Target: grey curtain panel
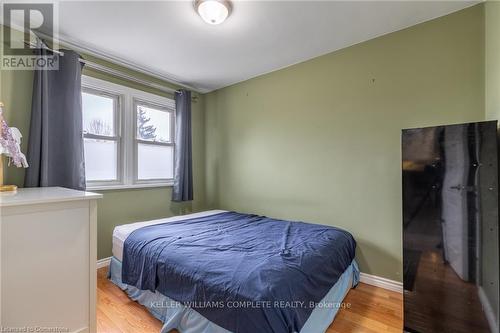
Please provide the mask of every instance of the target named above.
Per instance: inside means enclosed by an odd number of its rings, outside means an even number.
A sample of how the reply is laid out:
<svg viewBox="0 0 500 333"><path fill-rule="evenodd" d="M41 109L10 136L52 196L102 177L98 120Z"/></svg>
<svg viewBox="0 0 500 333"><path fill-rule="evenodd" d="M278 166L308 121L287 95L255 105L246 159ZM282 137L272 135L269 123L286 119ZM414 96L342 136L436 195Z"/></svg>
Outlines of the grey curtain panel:
<svg viewBox="0 0 500 333"><path fill-rule="evenodd" d="M191 109L191 91L182 90L175 93L176 117L176 136L175 134L176 143L174 169L174 184L172 194L172 201L180 202L193 200L193 185L192 162Z"/></svg>
<svg viewBox="0 0 500 333"><path fill-rule="evenodd" d="M28 148L28 162L30 166L26 172L25 187L38 187L59 186L74 189L85 190L84 148L82 132L81 72L83 65L79 61L80 56L75 52L68 50L63 50L64 56L58 56L59 70L36 70L34 76L31 119ZM39 54L46 55L50 53L44 49L39 49Z"/></svg>

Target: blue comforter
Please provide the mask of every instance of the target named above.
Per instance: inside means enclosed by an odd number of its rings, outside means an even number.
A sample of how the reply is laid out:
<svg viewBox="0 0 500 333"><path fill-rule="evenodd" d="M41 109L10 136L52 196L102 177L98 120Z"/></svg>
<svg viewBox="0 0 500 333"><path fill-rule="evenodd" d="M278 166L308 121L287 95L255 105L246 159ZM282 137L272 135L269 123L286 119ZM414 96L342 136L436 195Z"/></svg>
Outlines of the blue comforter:
<svg viewBox="0 0 500 333"><path fill-rule="evenodd" d="M262 216L227 212L198 218L148 226L135 230L124 242L122 277L123 282L144 290L158 291L168 297L191 307L211 321L230 331L240 333L284 333L299 332L314 308L330 290L354 259L356 243L351 234L341 229L322 225L277 220Z"/></svg>

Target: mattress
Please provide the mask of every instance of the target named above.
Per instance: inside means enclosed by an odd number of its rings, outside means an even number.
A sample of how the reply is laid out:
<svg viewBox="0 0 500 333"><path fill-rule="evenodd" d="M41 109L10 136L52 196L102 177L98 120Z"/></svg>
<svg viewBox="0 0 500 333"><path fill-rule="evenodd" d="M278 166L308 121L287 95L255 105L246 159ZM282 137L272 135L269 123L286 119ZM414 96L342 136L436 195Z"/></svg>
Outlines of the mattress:
<svg viewBox="0 0 500 333"><path fill-rule="evenodd" d="M196 225L196 230L202 230L198 233L192 234L190 223L194 223L207 222L211 220L221 223L221 226L210 230L219 232L223 231L223 216L238 213L221 210L213 210L197 213L123 225L116 227L113 232L113 257L110 274L111 280L129 294L131 298L146 306L151 313L165 324L161 332L167 332L174 328L186 333L228 333L231 331L246 331L238 328L227 330L228 325L217 317L221 316L219 310L209 313L203 308L191 307L190 305L184 306L182 303L184 299L175 295L170 295L168 292L182 289L170 287L163 290L161 288L145 287L134 282L130 278L130 267L128 273L122 271L122 263L124 258L129 261L129 265L136 265L135 263L143 262L139 256L130 253L132 239L139 238L148 230L152 235L146 238L155 241L160 239L159 228L167 228L171 234L175 235L176 242L183 238L182 230L172 232L174 228L186 229L191 237L201 235L207 235L206 230L203 230L202 225ZM333 320L338 311L338 307L347 293L349 289L357 284L359 277L359 271L351 253L349 264L340 270L340 277L331 289L326 289L327 294L323 299L319 298L318 307L313 309L302 328L294 329L294 332L307 333L325 332L325 331ZM186 250L185 246L199 246L199 243L191 243L191 239L184 245L177 250ZM148 306L153 298L161 307L153 306ZM165 262L170 265L175 262L174 258L169 258ZM220 243L216 241L217 247L224 248L224 242ZM164 283L176 280L169 278L169 279L161 278ZM279 221L279 228L285 225L286 221ZM287 253L281 251L279 256L283 255L288 260ZM251 307L242 312L246 313L253 312ZM291 287L303 285L293 282ZM164 251L167 253L179 253L177 251ZM332 254L328 252L325 255L332 258ZM210 217L217 214L221 214L221 217ZM279 235L287 235L287 232L280 232ZM229 241L235 238L225 236ZM288 240L289 234L284 242L288 245ZM260 242L258 243L269 244L271 242ZM230 311L227 309L223 309L224 313ZM242 243L237 242L238 246L241 247ZM164 261L154 261L156 264ZM187 290L191 290L194 288L183 288ZM263 322L261 317L257 322ZM182 258L189 258L185 254ZM139 258L132 261L130 258ZM122 281L122 272L125 278ZM202 283L197 284L198 289ZM208 283L204 279L203 284ZM161 306L167 304L166 308ZM237 318L231 315L230 318ZM249 214L248 218L253 218ZM173 222L171 226L168 222ZM331 267L329 262L327 267ZM213 316L214 312L218 316ZM304 234L304 229L303 232L297 234ZM255 226L252 222L250 225ZM168 276L173 277L170 273ZM273 240L276 238L274 234ZM318 237L314 237L315 241ZM173 308L170 304L174 304ZM241 312L237 315L241 316ZM176 302L180 300L181 303Z"/></svg>
<svg viewBox="0 0 500 333"><path fill-rule="evenodd" d="M138 229L146 226L170 222L179 221L187 219L196 218L201 217L208 216L225 212L224 210L211 210L202 212L159 219L116 226L113 232L112 243L112 252L114 257L120 261L124 260L123 259L123 245L127 237L134 231Z"/></svg>
<svg viewBox="0 0 500 333"><path fill-rule="evenodd" d="M122 263L115 258L112 258L109 273L109 277L112 282L128 294L131 299L146 307L150 313L164 324L160 333L167 333L174 329L184 333L232 333L207 319L193 309L174 301L158 292L154 293L148 290L141 290L123 283L121 278L122 272ZM359 280L359 270L356 262L354 260L320 303L322 305L316 307L299 333L325 333L341 308L350 305L341 303L350 289L358 284Z"/></svg>

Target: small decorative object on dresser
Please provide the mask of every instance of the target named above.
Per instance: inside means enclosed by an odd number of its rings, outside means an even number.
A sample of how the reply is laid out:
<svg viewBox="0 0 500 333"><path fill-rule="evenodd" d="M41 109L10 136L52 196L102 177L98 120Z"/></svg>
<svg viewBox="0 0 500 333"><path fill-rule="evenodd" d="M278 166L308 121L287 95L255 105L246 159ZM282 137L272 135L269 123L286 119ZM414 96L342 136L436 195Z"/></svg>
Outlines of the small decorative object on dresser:
<svg viewBox="0 0 500 333"><path fill-rule="evenodd" d="M24 328L35 331L39 327L51 332L63 332L96 333L96 227L97 199L102 198L101 194L79 191L58 187L45 187L43 188L21 188L14 194L0 193L0 327L14 330Z"/></svg>
<svg viewBox="0 0 500 333"><path fill-rule="evenodd" d="M3 109L4 105L0 101L0 192L14 192L17 190L17 186L13 185L3 185L3 162L2 155L6 155L9 159L9 166L12 162L16 167L22 167L27 168L28 166L25 155L21 152L20 147L22 137L21 133L17 128L8 126L3 116Z"/></svg>

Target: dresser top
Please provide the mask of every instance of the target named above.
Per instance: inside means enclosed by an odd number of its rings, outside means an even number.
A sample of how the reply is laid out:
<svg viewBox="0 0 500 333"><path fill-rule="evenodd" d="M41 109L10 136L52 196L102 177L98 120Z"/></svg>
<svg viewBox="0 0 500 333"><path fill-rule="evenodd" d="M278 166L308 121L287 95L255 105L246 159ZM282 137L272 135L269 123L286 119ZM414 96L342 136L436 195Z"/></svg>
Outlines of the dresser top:
<svg viewBox="0 0 500 333"><path fill-rule="evenodd" d="M59 187L42 187L40 188L19 188L16 193L0 192L0 207L16 206L25 205L39 204L60 202L84 200L102 199L102 194L75 190Z"/></svg>

